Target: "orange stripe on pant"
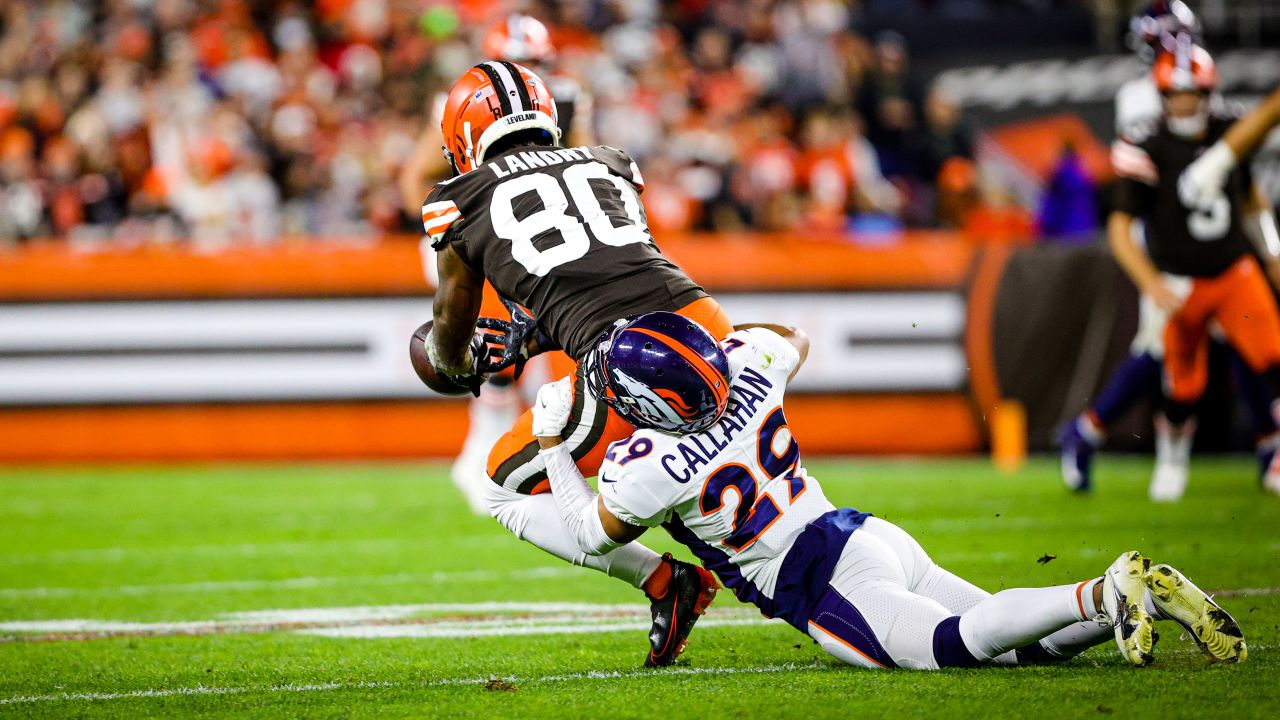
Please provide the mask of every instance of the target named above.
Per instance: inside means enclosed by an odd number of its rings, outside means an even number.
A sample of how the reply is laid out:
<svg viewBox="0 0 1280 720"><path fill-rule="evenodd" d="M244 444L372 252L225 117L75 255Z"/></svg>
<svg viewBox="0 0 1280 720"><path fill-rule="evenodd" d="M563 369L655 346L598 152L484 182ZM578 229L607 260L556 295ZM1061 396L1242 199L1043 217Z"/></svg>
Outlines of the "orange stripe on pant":
<svg viewBox="0 0 1280 720"><path fill-rule="evenodd" d="M503 466L522 454L527 457L535 451L537 442L531 431L532 411L526 411L509 431L494 446L488 458L487 470L491 478L495 477ZM597 474L608 446L631 435L636 428L610 409L604 414L602 430L586 452L577 459L576 464L586 477L591 477ZM721 306L712 297L704 297L675 312L698 323L718 340L722 340L733 331L733 325ZM549 484L545 477L545 472L539 471L537 484L527 490L531 495L549 491ZM593 418L582 418L575 412L563 434L568 437L581 422L591 422ZM576 366L557 378L576 372Z"/></svg>
<svg viewBox="0 0 1280 720"><path fill-rule="evenodd" d="M1260 373L1280 365L1280 313L1259 265L1252 256L1244 256L1217 276L1192 278L1192 289L1180 309L1169 318L1164 330L1166 388L1171 399L1184 403L1194 403L1203 393L1208 379L1208 322L1215 319L1226 334L1227 339L1254 371Z"/></svg>

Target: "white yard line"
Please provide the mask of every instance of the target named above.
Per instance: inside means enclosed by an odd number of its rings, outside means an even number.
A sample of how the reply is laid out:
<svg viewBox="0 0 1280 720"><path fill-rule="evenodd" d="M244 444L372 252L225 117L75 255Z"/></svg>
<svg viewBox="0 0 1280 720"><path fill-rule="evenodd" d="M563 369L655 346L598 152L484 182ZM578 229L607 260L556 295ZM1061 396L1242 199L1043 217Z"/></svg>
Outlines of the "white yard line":
<svg viewBox="0 0 1280 720"><path fill-rule="evenodd" d="M424 573L420 574L404 573L364 576L305 577L259 580L199 581L195 582L142 585L126 585L95 588L89 587L46 587L0 588L0 599L51 598L111 595L136 596L175 593L240 592L266 590L293 590L351 584L372 585L398 585L414 583L448 583L555 578L578 574L582 571L569 565L538 567L507 571L478 570Z"/></svg>
<svg viewBox="0 0 1280 720"><path fill-rule="evenodd" d="M406 546L421 550L430 543L424 538L366 538L284 541L257 543L222 543L193 545L125 546L52 550L42 552L0 553L0 565L27 564L35 563L46 564L67 562L112 563L138 557L159 556L207 556L219 558L236 557L281 556L311 554L318 548L340 548L349 552L378 552ZM478 545L499 545L510 541L507 537L487 532L460 534L451 538L474 547Z"/></svg>
<svg viewBox="0 0 1280 720"><path fill-rule="evenodd" d="M397 618L430 613L599 613L603 608L615 613L648 614L648 607L641 605L621 605L592 603L543 602L481 602L477 603L435 603L327 608L276 609L230 613L222 616L234 620L269 622L334 622Z"/></svg>
<svg viewBox="0 0 1280 720"><path fill-rule="evenodd" d="M357 689L401 688L423 688L464 685L483 685L495 680L497 676L464 678L446 678L421 682L344 682L258 686L219 687L201 686L177 688L148 689L114 693L60 693L41 695L23 695L0 698L0 705L7 705L78 701L108 701L125 699L258 693L302 693ZM618 671L600 671L523 677L508 676L499 678L512 685L587 681L603 681L647 677L709 675L768 674L829 670L833 666L821 663L768 665L755 667L681 667L662 669Z"/></svg>
<svg viewBox="0 0 1280 720"><path fill-rule="evenodd" d="M650 629L651 623L647 621L635 621L598 624L497 624L486 627L465 624L439 625L361 625L327 628L308 629L296 631L301 634L335 638L359 638L363 639L410 638L424 639L528 636L532 635L589 634L629 631L643 632ZM753 626L784 622L758 616L753 618L721 618L709 617L698 622L697 628Z"/></svg>
<svg viewBox="0 0 1280 720"><path fill-rule="evenodd" d="M0 621L1 642L88 640L116 636L144 637L285 632L302 632L333 637L392 637L447 638L495 636L596 633L649 628L649 606L640 605L555 603L484 602L471 604L453 603L287 609L232 613L205 620L173 622L142 622L78 619ZM744 606L715 609L702 622L703 626L763 624L768 621L752 608Z"/></svg>
<svg viewBox="0 0 1280 720"><path fill-rule="evenodd" d="M36 695L20 695L0 698L0 706L82 701L94 702L187 696L211 696L256 693L305 693L347 690L402 688L426 688L456 686L483 685L499 680L515 686L550 683L602 681L671 676L710 676L776 674L794 672L842 672L845 668L831 663L814 662L802 664L791 663L749 667L678 667L659 669L616 671L595 671L523 677L498 675L464 678L444 678L419 682L372 681L225 687L203 686L172 688L157 688L120 692L57 693ZM1199 654L1196 648L1185 648L1168 654ZM1252 651L1273 651L1274 646L1253 646Z"/></svg>
<svg viewBox="0 0 1280 720"><path fill-rule="evenodd" d="M1216 598L1225 597L1244 597L1263 596L1280 595L1280 588L1275 587L1265 588L1250 588L1228 589L1212 591L1208 591L1210 595Z"/></svg>

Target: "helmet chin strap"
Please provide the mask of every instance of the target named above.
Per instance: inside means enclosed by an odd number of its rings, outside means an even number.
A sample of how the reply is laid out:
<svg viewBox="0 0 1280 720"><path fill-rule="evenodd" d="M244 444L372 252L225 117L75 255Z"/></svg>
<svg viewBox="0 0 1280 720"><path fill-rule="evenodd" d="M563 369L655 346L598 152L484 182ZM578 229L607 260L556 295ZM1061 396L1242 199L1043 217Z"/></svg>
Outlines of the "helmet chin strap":
<svg viewBox="0 0 1280 720"><path fill-rule="evenodd" d="M452 173L452 177L456 177L461 174L458 168L453 154L448 150L447 146L442 146L442 152Z"/></svg>

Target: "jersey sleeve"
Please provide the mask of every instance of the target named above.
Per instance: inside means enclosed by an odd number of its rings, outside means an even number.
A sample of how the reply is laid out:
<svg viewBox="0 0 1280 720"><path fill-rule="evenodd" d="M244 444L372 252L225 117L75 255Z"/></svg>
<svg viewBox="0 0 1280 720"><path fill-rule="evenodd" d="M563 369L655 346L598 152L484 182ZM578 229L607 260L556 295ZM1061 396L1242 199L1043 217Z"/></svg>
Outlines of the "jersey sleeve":
<svg viewBox="0 0 1280 720"><path fill-rule="evenodd" d="M655 527L664 523L676 503L668 488L674 481L661 475L657 468L648 463L630 462L624 466L607 460L602 466L598 479L599 491L606 509L621 520L630 524L645 527Z"/></svg>
<svg viewBox="0 0 1280 720"><path fill-rule="evenodd" d="M608 146L597 146L590 149L593 156L607 166L612 173L625 179L635 187L638 193L644 190L644 180L636 163L625 151Z"/></svg>
<svg viewBox="0 0 1280 720"><path fill-rule="evenodd" d="M1143 144L1128 138L1122 138L1115 141L1112 146L1111 156L1112 166L1117 176L1117 180L1114 192L1114 210L1138 217L1149 215L1153 208L1158 180L1158 172L1155 162Z"/></svg>
<svg viewBox="0 0 1280 720"><path fill-rule="evenodd" d="M1127 138L1118 139L1112 144L1111 153L1111 162L1114 172L1121 178L1153 186L1158 182L1158 172L1154 161L1144 146Z"/></svg>
<svg viewBox="0 0 1280 720"><path fill-rule="evenodd" d="M422 220L424 229L433 249L440 250L447 242L446 236L449 230L459 223L463 218L460 210L454 201L444 196L444 185L437 185L429 195L422 207Z"/></svg>
<svg viewBox="0 0 1280 720"><path fill-rule="evenodd" d="M800 360L799 351L787 340L775 332L766 328L757 327L733 332L728 335L722 345L731 364L735 362L734 353L745 352L748 347L755 357L755 364L762 370L773 370L785 377L795 370Z"/></svg>

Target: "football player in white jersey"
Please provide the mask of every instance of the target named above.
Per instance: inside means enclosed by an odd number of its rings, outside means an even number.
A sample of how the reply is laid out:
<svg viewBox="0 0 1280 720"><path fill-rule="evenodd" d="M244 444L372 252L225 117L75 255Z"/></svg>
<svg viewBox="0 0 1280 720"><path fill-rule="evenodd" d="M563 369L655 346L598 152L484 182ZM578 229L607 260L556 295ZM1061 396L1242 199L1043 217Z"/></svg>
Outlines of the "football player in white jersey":
<svg viewBox="0 0 1280 720"><path fill-rule="evenodd" d="M805 469L784 413L785 388L805 359L809 343L800 331L776 326L742 326L719 343L697 324L673 313L650 313L620 322L603 335L588 360L589 390L639 428L632 436L611 445L599 473L600 495L591 490L559 437L574 400L568 382L551 383L541 388L533 410L533 428L546 461L553 494L566 528L585 554L603 554L635 539L651 527L662 526L687 547L743 601L756 604L767 616L783 618L843 662L864 667L930 669L1065 659L1114 636L1125 659L1136 666L1151 663L1157 618L1179 621L1214 661L1243 661L1247 648L1235 620L1174 568L1153 564L1137 552L1125 552L1099 577L1056 587L1008 589L992 595L936 565L909 533L886 521L850 508L836 508Z"/></svg>

